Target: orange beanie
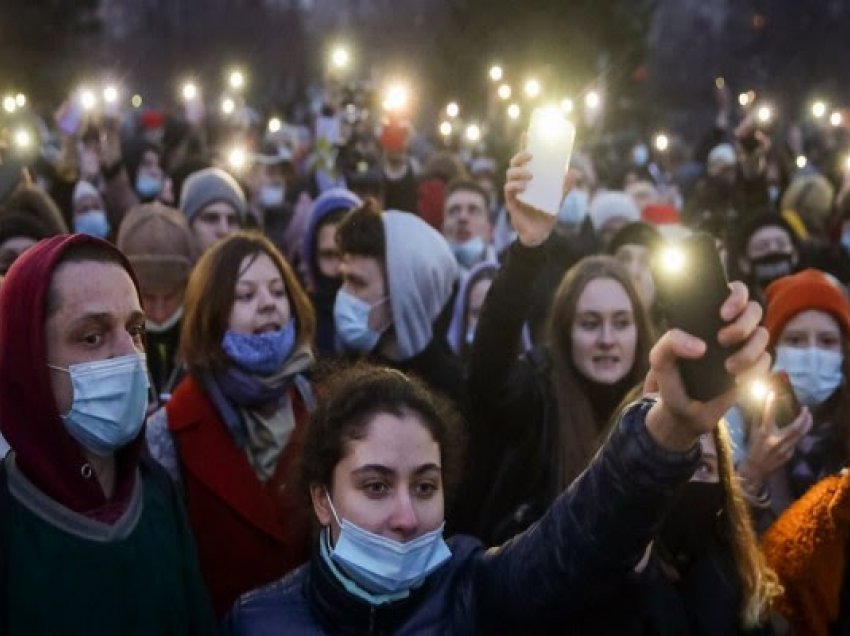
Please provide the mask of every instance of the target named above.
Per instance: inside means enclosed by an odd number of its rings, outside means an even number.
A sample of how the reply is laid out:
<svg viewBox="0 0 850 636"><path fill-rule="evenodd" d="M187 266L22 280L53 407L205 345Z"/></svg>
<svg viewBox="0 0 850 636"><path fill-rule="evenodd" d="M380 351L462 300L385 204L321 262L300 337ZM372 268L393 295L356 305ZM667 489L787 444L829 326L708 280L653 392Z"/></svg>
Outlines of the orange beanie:
<svg viewBox="0 0 850 636"><path fill-rule="evenodd" d="M824 273L818 270L810 268L796 274L782 277L772 282L766 289L766 303L764 323L770 334L770 345L775 345L785 325L798 313L808 310L819 310L829 313L835 318L846 337L850 337L850 302L841 287Z"/></svg>

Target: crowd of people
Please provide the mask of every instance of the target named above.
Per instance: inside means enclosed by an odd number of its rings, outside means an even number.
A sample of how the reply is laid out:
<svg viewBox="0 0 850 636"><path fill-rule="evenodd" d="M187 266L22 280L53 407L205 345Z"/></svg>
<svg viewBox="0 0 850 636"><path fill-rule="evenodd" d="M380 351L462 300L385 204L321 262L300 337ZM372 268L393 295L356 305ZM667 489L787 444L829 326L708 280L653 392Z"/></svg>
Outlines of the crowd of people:
<svg viewBox="0 0 850 636"><path fill-rule="evenodd" d="M255 117L220 118L170 110L80 111L71 96L51 119L28 115L42 132L35 152L0 144L0 430L5 458L0 466L0 634L343 634L546 633L569 634L841 634L850 630L850 472L850 299L850 171L844 127L810 121L771 127L719 99L717 120L698 145L673 135L665 149L639 139L615 160L581 139L565 174L561 207L554 216L522 203L531 157L516 133L513 157L429 139L396 114L376 123L328 97L303 124L268 127ZM715 310L723 327L707 342L670 325L654 265L664 247L698 232L711 236L730 282L728 296ZM679 370L719 344L736 387L704 401L689 395ZM237 158L227 151L236 139L245 150Z"/></svg>

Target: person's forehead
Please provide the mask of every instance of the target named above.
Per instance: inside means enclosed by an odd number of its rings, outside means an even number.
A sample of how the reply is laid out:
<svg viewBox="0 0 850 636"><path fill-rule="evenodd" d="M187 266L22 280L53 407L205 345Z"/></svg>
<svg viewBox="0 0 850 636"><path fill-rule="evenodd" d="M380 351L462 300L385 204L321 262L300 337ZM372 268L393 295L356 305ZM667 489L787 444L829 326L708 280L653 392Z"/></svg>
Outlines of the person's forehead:
<svg viewBox="0 0 850 636"><path fill-rule="evenodd" d="M479 192L467 189L460 189L451 193L446 200L446 207L450 207L460 205L476 205L482 207L486 206L486 202Z"/></svg>
<svg viewBox="0 0 850 636"><path fill-rule="evenodd" d="M785 229L780 226L775 225L771 225L757 229L751 236L748 245L752 246L759 242L771 240L782 239L787 240L789 243L791 239L789 233Z"/></svg>
<svg viewBox="0 0 850 636"><path fill-rule="evenodd" d="M201 214L232 215L237 215L238 213L236 209L230 204L224 201L215 201L208 204L201 210Z"/></svg>
<svg viewBox="0 0 850 636"><path fill-rule="evenodd" d="M628 311L632 309L630 300L624 288L620 282L612 278L600 277L592 280L587 284L579 297L576 308L577 312L588 311L615 311L624 310Z"/></svg>
<svg viewBox="0 0 850 636"><path fill-rule="evenodd" d="M254 281L262 279L281 279L282 275L276 264L267 253L262 252L258 254L253 254L245 256L240 264L237 283Z"/></svg>
<svg viewBox="0 0 850 636"><path fill-rule="evenodd" d="M384 277L379 263L375 257L346 254L344 257L344 265L347 272L361 277L370 282Z"/></svg>
<svg viewBox="0 0 850 636"><path fill-rule="evenodd" d="M401 471L412 469L431 463L439 465L440 459L439 445L419 416L413 414L397 415L386 413L378 413L372 417L367 425L366 433L362 438L349 442L348 457L352 469L366 465L380 465Z"/></svg>
<svg viewBox="0 0 850 636"><path fill-rule="evenodd" d="M640 258L649 254L649 248L643 245L636 243L627 243L629 244L624 244L617 248L615 255L620 258L625 257Z"/></svg>
<svg viewBox="0 0 850 636"><path fill-rule="evenodd" d="M61 313L66 320L73 320L86 314L101 313L113 314L121 316L141 310L139 298L132 280L126 270L118 264L93 261L63 263L55 270L51 283L51 289L57 299L57 313Z"/></svg>
<svg viewBox="0 0 850 636"><path fill-rule="evenodd" d="M799 312L784 326L783 333L790 331L803 331L840 334L841 331L836 318L827 312L815 309L810 309Z"/></svg>

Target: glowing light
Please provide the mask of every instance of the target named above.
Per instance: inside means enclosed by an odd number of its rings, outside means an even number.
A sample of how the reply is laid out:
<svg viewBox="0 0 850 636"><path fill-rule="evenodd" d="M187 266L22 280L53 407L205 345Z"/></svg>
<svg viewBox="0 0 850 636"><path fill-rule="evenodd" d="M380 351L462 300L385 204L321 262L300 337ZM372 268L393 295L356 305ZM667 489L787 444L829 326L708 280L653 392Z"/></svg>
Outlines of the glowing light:
<svg viewBox="0 0 850 636"><path fill-rule="evenodd" d="M228 154L228 162L231 168L237 171L243 170L247 163L247 153L244 148L236 147L230 150Z"/></svg>
<svg viewBox="0 0 850 636"><path fill-rule="evenodd" d="M498 65L493 65L489 70L489 76L492 81L497 82L501 80L503 76L503 69Z"/></svg>
<svg viewBox="0 0 850 636"><path fill-rule="evenodd" d="M481 138L481 131L480 127L476 124L470 124L465 131L465 136L466 140L472 143L478 142Z"/></svg>
<svg viewBox="0 0 850 636"><path fill-rule="evenodd" d="M804 155L800 155L796 157L796 166L800 169L802 169L806 167L808 162L806 157Z"/></svg>
<svg viewBox="0 0 850 636"><path fill-rule="evenodd" d="M246 80L245 75L240 69L235 69L230 72L228 80L229 86L235 90L241 90L245 85Z"/></svg>
<svg viewBox="0 0 850 636"><path fill-rule="evenodd" d="M497 94L500 99L505 100L511 99L512 91L511 86L507 84L503 84L498 87Z"/></svg>
<svg viewBox="0 0 850 636"><path fill-rule="evenodd" d="M660 262L664 269L671 273L678 273L682 271L686 263L686 257L684 252L678 247L665 247L660 254Z"/></svg>
<svg viewBox="0 0 850 636"><path fill-rule="evenodd" d="M723 89L725 86L725 78L721 76L719 76L715 78L715 85L717 89Z"/></svg>
<svg viewBox="0 0 850 636"><path fill-rule="evenodd" d="M116 87L111 85L109 85L104 88L102 93L104 102L112 104L118 101L118 91Z"/></svg>
<svg viewBox="0 0 850 636"><path fill-rule="evenodd" d="M773 117L773 113L771 107L767 106L760 106L757 111L757 118L760 123L765 124L769 123Z"/></svg>
<svg viewBox="0 0 850 636"><path fill-rule="evenodd" d="M97 102L97 98L95 94L92 90L88 89L82 89L79 94L79 98L81 106L86 110L90 110L95 107Z"/></svg>
<svg viewBox="0 0 850 636"><path fill-rule="evenodd" d="M6 96L3 100L3 106L4 110L8 113L12 113L16 110L17 106L15 98L12 96Z"/></svg>
<svg viewBox="0 0 850 636"><path fill-rule="evenodd" d="M191 101L197 98L198 94L198 89L196 84L192 82L188 82L183 85L182 90L182 96L185 101Z"/></svg>
<svg viewBox="0 0 850 636"><path fill-rule="evenodd" d="M566 98L561 101L561 109L565 114L569 114L573 110L574 106L572 99Z"/></svg>
<svg viewBox="0 0 850 636"><path fill-rule="evenodd" d="M758 401L762 401L767 398L770 392L770 387L765 381L759 380L754 380L750 386L750 394L752 398Z"/></svg>
<svg viewBox="0 0 850 636"><path fill-rule="evenodd" d="M738 102L740 106L745 107L750 103L750 94L748 93L740 93L738 97Z"/></svg>
<svg viewBox="0 0 850 636"><path fill-rule="evenodd" d="M515 103L508 105L507 113L509 118L513 120L517 120L521 114L521 110L519 105Z"/></svg>
<svg viewBox="0 0 850 636"><path fill-rule="evenodd" d="M231 98L227 97L222 100L221 107L222 112L226 115L231 115L235 110L235 101Z"/></svg>
<svg viewBox="0 0 850 636"><path fill-rule="evenodd" d="M446 107L446 113L448 117L454 118L458 116L460 111L459 105L455 102L450 102Z"/></svg>
<svg viewBox="0 0 850 636"><path fill-rule="evenodd" d="M591 90L585 97L585 106L589 109L594 110L600 107L601 103L601 98L598 92Z"/></svg>
<svg viewBox="0 0 850 636"><path fill-rule="evenodd" d="M816 118L820 119L825 115L827 107L823 101L816 101L811 108L812 115Z"/></svg>
<svg viewBox="0 0 850 636"><path fill-rule="evenodd" d="M143 102L141 95L137 94L136 94L132 97L131 101L131 105L135 108L137 108L137 109L141 107Z"/></svg>
<svg viewBox="0 0 850 636"><path fill-rule="evenodd" d="M664 133L658 133L655 137L654 143L655 147L658 151L663 152L667 150L669 146L669 140L668 136Z"/></svg>
<svg viewBox="0 0 850 636"><path fill-rule="evenodd" d="M31 133L25 129L18 129L14 135L14 142L17 147L23 149L29 148L32 145L33 141Z"/></svg>
<svg viewBox="0 0 850 636"><path fill-rule="evenodd" d="M272 117L268 123L268 131L272 133L277 133L282 127L282 123L280 119L276 117Z"/></svg>
<svg viewBox="0 0 850 636"><path fill-rule="evenodd" d="M847 156L845 160L845 170L850 171L850 156Z"/></svg>
<svg viewBox="0 0 850 636"><path fill-rule="evenodd" d="M535 98L539 96L541 91L541 86L538 80L534 79L529 79L524 85L524 91L527 97L531 98Z"/></svg>
<svg viewBox="0 0 850 636"><path fill-rule="evenodd" d="M383 104L384 109L390 112L398 112L404 110L408 105L410 96L408 88L402 84L394 84L387 89Z"/></svg>
<svg viewBox="0 0 850 636"><path fill-rule="evenodd" d="M439 126L439 133L444 137L448 137L452 135L453 129L451 122L447 121L442 121Z"/></svg>
<svg viewBox="0 0 850 636"><path fill-rule="evenodd" d="M15 96L15 100L17 107L22 108L26 105L27 101L26 97L23 93L19 93Z"/></svg>
<svg viewBox="0 0 850 636"><path fill-rule="evenodd" d="M836 127L840 126L843 122L843 116L839 111L834 111L830 116L830 124Z"/></svg>
<svg viewBox="0 0 850 636"><path fill-rule="evenodd" d="M341 70L348 68L351 62L351 55L348 49L342 46L335 46L331 53L331 63L334 68Z"/></svg>

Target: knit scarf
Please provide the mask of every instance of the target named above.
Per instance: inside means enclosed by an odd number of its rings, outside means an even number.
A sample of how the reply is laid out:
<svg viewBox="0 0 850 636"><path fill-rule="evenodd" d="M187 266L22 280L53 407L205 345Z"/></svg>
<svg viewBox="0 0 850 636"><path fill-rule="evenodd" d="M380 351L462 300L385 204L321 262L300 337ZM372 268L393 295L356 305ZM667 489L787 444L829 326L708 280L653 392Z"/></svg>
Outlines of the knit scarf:
<svg viewBox="0 0 850 636"><path fill-rule="evenodd" d="M259 376L251 374L231 364L225 371L202 374L201 382L216 408L236 446L246 452L249 461L260 479L265 482L272 476L279 456L295 426L293 409L289 395L289 390L293 383L300 389L297 377L313 365L314 358L309 345L302 345L294 351L277 373L269 376Z"/></svg>

